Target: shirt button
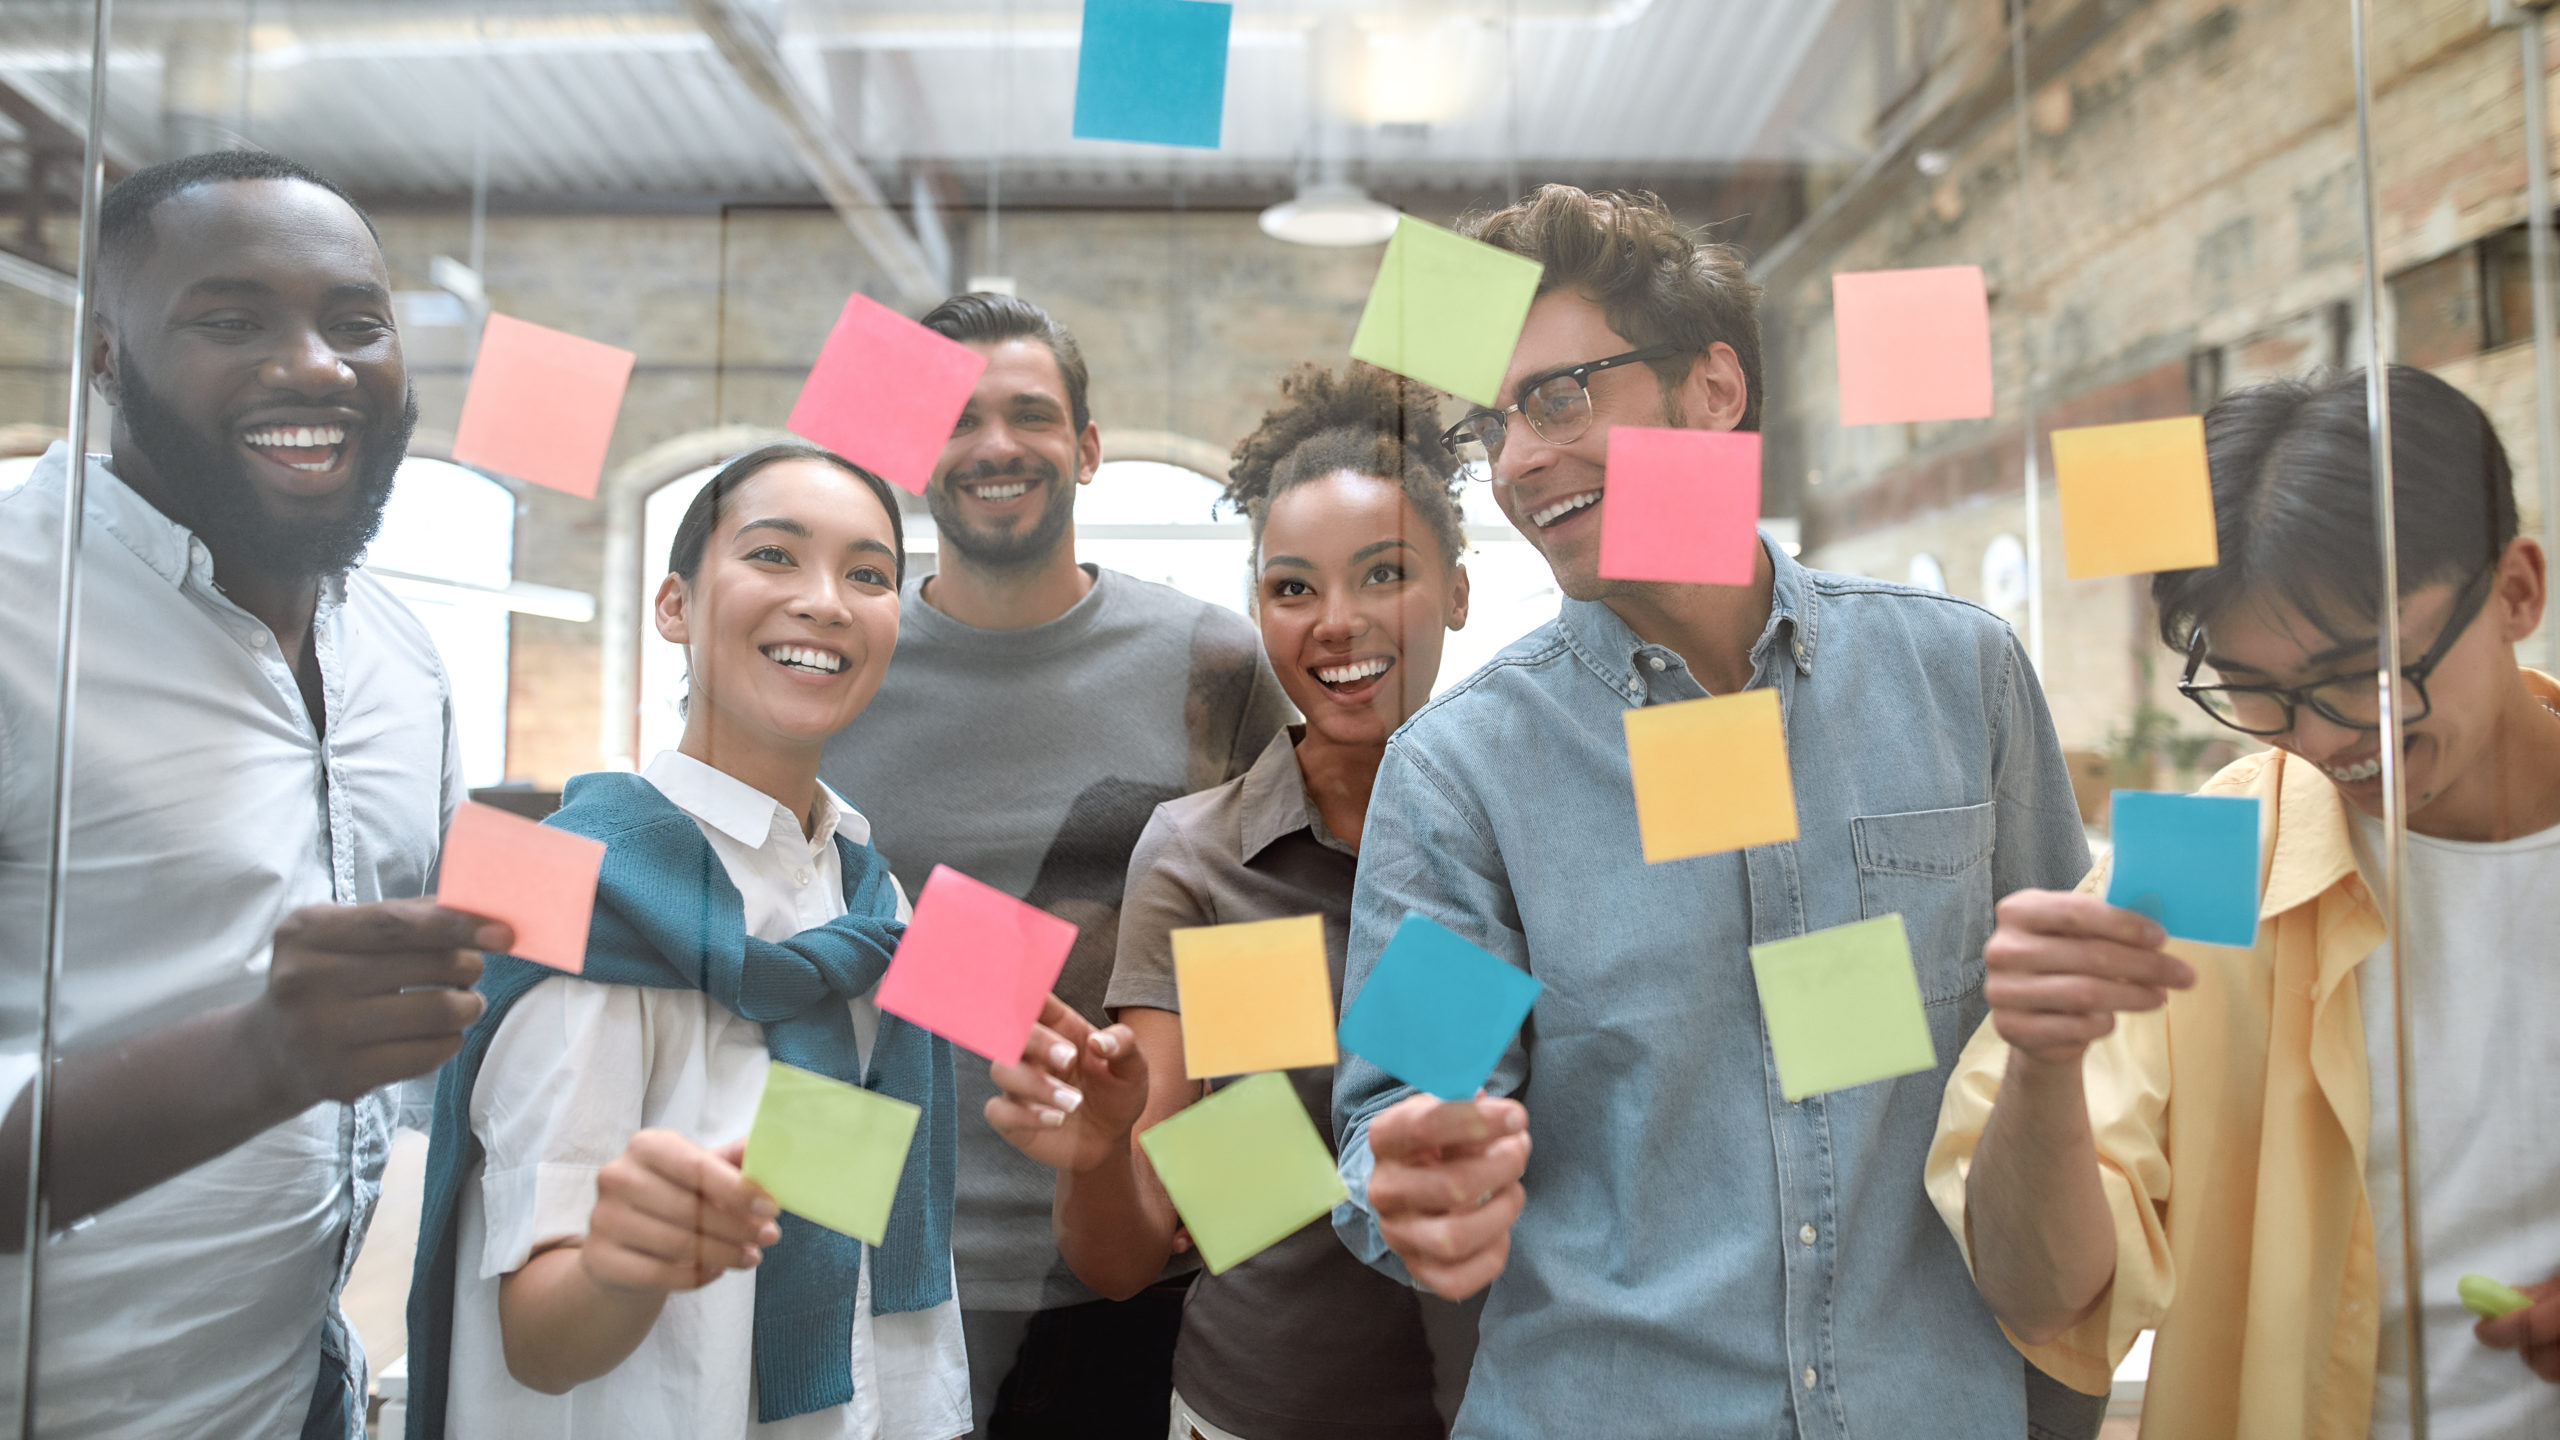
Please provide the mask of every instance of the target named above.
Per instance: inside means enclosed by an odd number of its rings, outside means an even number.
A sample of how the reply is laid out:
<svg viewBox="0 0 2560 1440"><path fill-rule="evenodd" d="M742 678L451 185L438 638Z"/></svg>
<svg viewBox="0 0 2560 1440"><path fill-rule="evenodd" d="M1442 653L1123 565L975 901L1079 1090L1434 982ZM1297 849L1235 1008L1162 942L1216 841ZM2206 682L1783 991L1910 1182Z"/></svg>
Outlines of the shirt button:
<svg viewBox="0 0 2560 1440"><path fill-rule="evenodd" d="M1817 1382L1817 1371L1811 1367L1807 1367L1802 1373L1802 1383L1804 1388L1808 1390L1814 1388Z"/></svg>
<svg viewBox="0 0 2560 1440"><path fill-rule="evenodd" d="M1650 669L1658 673L1667 669L1667 663L1661 656L1652 656L1647 658L1647 663Z"/></svg>
<svg viewBox="0 0 2560 1440"><path fill-rule="evenodd" d="M793 878L796 885L805 886L812 883L814 877L811 871L805 868L795 872Z"/></svg>
<svg viewBox="0 0 2560 1440"><path fill-rule="evenodd" d="M1815 1227L1808 1223L1802 1226L1798 1233L1798 1238L1803 1245L1810 1246L1816 1243L1817 1233Z"/></svg>

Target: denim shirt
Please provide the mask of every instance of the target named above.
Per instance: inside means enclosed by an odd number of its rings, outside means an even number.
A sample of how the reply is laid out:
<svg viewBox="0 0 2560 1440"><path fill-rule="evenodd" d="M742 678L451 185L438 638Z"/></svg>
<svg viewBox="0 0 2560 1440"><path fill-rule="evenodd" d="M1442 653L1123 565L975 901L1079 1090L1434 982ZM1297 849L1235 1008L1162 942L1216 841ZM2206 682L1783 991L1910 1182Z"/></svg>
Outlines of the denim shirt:
<svg viewBox="0 0 2560 1440"><path fill-rule="evenodd" d="M1545 982L1541 998L1487 1085L1526 1104L1533 1144L1506 1269L1491 1289L1458 1433L1468 1437L1634 1436L1975 1437L2026 1433L2022 1362L1995 1324L1923 1189L1923 1170L1950 1067L1985 1014L1982 955L1996 898L2020 887L2069 888L2088 867L2085 840L2051 721L2026 659L2005 624L1968 602L1895 584L1804 569L1771 544L1775 595L1748 683L1779 694L1799 821L1798 840L1652 865L1642 859L1621 717L1628 708L1706 695L1677 653L1642 641L1604 604L1576 601L1413 717L1389 743L1367 816L1347 954L1346 1005L1405 914L1420 911ZM1930 1071L1787 1103L1767 1044L1747 946L1895 912L1905 917L1938 1064ZM1413 1091L1347 1052L1337 1067L1336 1126L1350 1199L1334 1223L1355 1254L1408 1280L1368 1208L1369 1121Z"/></svg>

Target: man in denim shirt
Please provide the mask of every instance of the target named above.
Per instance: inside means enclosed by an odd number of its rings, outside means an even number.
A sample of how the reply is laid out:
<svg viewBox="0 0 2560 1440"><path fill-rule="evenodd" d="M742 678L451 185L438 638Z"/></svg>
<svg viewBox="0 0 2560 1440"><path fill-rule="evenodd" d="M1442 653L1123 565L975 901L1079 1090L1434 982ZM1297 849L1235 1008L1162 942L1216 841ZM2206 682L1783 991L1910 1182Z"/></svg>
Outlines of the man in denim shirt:
<svg viewBox="0 0 2560 1440"><path fill-rule="evenodd" d="M1756 430L1760 366L1753 292L1733 251L1692 241L1656 200L1550 186L1474 227L1483 240L1541 261L1546 272L1500 396L1515 409L1472 412L1458 428L1511 520L1546 556L1568 598L1559 614L1414 717L1390 743L1370 807L1352 913L1346 1004L1407 912L1427 915L1542 979L1546 991L1477 1102L1439 1103L1346 1054L1337 1073L1337 1130L1352 1201L1335 1212L1345 1242L1371 1262L1453 1299L1492 1286L1458 1432L1466 1437L1633 1436L1971 1437L2028 1434L2027 1372L1983 1305L1921 1185L1947 1070L1983 1015L1981 953L2001 894L2076 881L2088 860L2065 769L2035 677L2007 627L1964 600L1803 568L1765 541L1750 585L1721 587L1607 581L1596 573L1607 436L1613 424ZM1905 917L1938 1064L1930 1071L1787 1103L1765 1037L1746 947L1893 912ZM1628 707L1771 687L1783 709L1801 836L1790 842L1658 864L1643 862L1621 722Z"/></svg>

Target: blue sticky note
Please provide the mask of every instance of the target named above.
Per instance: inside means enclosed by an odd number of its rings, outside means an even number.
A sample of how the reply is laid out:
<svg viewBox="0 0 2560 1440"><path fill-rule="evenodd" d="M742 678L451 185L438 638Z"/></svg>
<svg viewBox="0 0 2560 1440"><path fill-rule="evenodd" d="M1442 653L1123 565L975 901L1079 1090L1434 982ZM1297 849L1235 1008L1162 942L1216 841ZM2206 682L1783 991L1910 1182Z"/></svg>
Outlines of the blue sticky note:
<svg viewBox="0 0 2560 1440"><path fill-rule="evenodd" d="M1077 138L1132 141L1215 149L1220 143L1232 5L1214 0L1085 0L1072 133Z"/></svg>
<svg viewBox="0 0 2560 1440"><path fill-rule="evenodd" d="M1404 918L1342 1019L1337 1034L1339 1045L1415 1088L1449 1100L1471 1099L1489 1076L1543 988L1539 981L1418 913Z"/></svg>
<svg viewBox="0 0 2560 1440"><path fill-rule="evenodd" d="M2150 916L2173 938L2242 948L2255 944L2259 905L2260 807L2256 798L2117 791L2111 800L2111 832L2114 849L2106 902Z"/></svg>

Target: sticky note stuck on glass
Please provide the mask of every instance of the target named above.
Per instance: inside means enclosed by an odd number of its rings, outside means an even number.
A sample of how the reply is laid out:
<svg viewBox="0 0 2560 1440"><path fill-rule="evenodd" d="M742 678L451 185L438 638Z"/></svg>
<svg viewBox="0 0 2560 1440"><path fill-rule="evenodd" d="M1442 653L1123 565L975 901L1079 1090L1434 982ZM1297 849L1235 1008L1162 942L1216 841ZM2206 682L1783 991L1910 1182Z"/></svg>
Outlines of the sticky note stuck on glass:
<svg viewBox="0 0 2560 1440"><path fill-rule="evenodd" d="M1401 217L1382 257L1380 269L1352 342L1351 356L1483 405L1493 404L1543 271L1538 263L1461 236L1408 215Z"/></svg>
<svg viewBox="0 0 2560 1440"><path fill-rule="evenodd" d="M493 312L484 327L450 451L455 461L588 499L596 494L619 411L637 357L633 352Z"/></svg>
<svg viewBox="0 0 2560 1440"><path fill-rule="evenodd" d="M936 865L915 901L912 918L876 993L878 1006L997 1063L1015 1063L1076 939L1077 926L948 867Z"/></svg>
<svg viewBox="0 0 2560 1440"><path fill-rule="evenodd" d="M2520 1291L2492 1278L2477 1274L2464 1274L2457 1282L2457 1293L2464 1306L2484 1319L2499 1319L2531 1307L2533 1300Z"/></svg>
<svg viewBox="0 0 2560 1440"><path fill-rule="evenodd" d="M744 1153L742 1173L766 1189L783 1208L815 1223L874 1245L880 1245L921 1113L917 1105L776 1061L770 1065Z"/></svg>
<svg viewBox="0 0 2560 1440"><path fill-rule="evenodd" d="M1839 274L1833 276L1834 322L1842 424L1855 425L1983 418L1993 414L1993 387L1987 293L1981 268L1966 265Z"/></svg>
<svg viewBox="0 0 2560 1440"><path fill-rule="evenodd" d="M1342 1018L1339 1045L1412 1087L1447 1100L1468 1100L1485 1083L1544 987L1540 981L1420 914L1405 916Z"/></svg>
<svg viewBox="0 0 2560 1440"><path fill-rule="evenodd" d="M1286 1076L1265 1072L1234 1082L1140 1134L1139 1140L1211 1273L1219 1274L1326 1215L1348 1196L1332 1157Z"/></svg>
<svg viewBox="0 0 2560 1440"><path fill-rule="evenodd" d="M2259 904L2260 804L2255 797L2193 795L2119 790L2111 796L2110 838L2113 846L2106 899L2109 904L2146 914L2176 939L2247 948L2255 943Z"/></svg>
<svg viewBox="0 0 2560 1440"><path fill-rule="evenodd" d="M1232 5L1214 0L1084 0L1072 129L1074 138L1130 141L1213 149L1220 145Z"/></svg>
<svg viewBox="0 0 2560 1440"><path fill-rule="evenodd" d="M2068 576L2074 580L2212 566L2218 562L2218 543L2201 416L2183 416L2159 420L2057 430L2051 433Z"/></svg>
<svg viewBox="0 0 2560 1440"><path fill-rule="evenodd" d="M1753 972L1783 1094L1790 1101L1930 1069L1937 1063L1902 916L1888 915L1749 947Z"/></svg>
<svg viewBox="0 0 2560 1440"><path fill-rule="evenodd" d="M1321 917L1308 915L1264 921L1179 929L1171 931L1186 1071L1192 1079L1333 1064L1336 1058L1332 988Z"/></svg>
<svg viewBox="0 0 2560 1440"><path fill-rule="evenodd" d="M854 462L911 493L923 495L942 452L987 363L983 355L857 293L849 299L824 344L785 425L788 430Z"/></svg>
<svg viewBox="0 0 2560 1440"><path fill-rule="evenodd" d="M599 841L474 802L463 802L447 830L439 862L437 903L445 908L504 922L515 930L510 954L574 974L582 971L596 888L607 847Z"/></svg>
<svg viewBox="0 0 2560 1440"><path fill-rule="evenodd" d="M1760 549L1756 526L1761 496L1761 437L1758 433L1622 426L1610 430L1598 570L1607 579L1743 586L1752 582Z"/></svg>
<svg viewBox="0 0 2560 1440"><path fill-rule="evenodd" d="M1781 713L1776 691L1761 687L1727 695L1630 709L1624 719L1644 859L1655 863L1792 840L1799 834Z"/></svg>

